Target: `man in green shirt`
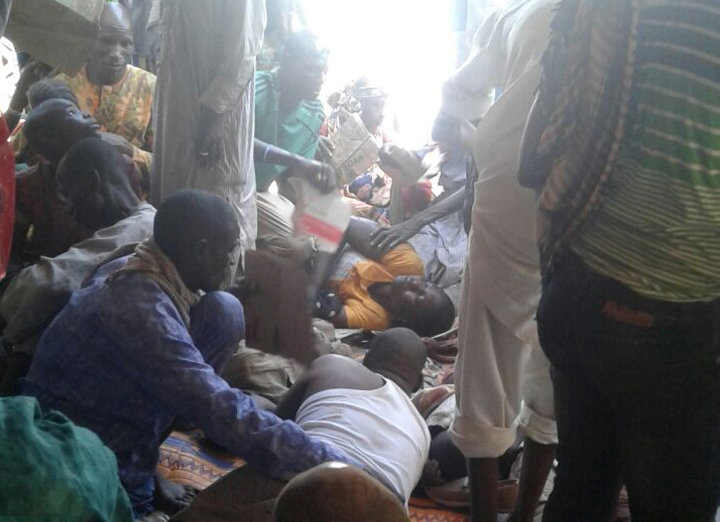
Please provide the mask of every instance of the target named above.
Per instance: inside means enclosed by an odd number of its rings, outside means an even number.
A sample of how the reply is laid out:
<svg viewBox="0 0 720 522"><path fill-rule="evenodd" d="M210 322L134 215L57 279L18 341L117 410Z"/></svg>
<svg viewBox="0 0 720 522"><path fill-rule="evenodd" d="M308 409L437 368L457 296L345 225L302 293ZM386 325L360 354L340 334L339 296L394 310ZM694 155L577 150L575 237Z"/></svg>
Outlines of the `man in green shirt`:
<svg viewBox="0 0 720 522"><path fill-rule="evenodd" d="M292 223L293 203L285 197L268 191L273 182L281 183L291 177L303 177L326 192L335 186L335 173L329 165L314 160L320 141L320 128L325 118L324 107L318 99L327 71L327 50L319 45L317 38L306 30L291 34L284 49L279 68L274 72L260 71L255 75L255 136L254 155L257 187L258 225L258 247L269 249L279 254L294 255L301 258L312 251L310 242L292 241Z"/></svg>

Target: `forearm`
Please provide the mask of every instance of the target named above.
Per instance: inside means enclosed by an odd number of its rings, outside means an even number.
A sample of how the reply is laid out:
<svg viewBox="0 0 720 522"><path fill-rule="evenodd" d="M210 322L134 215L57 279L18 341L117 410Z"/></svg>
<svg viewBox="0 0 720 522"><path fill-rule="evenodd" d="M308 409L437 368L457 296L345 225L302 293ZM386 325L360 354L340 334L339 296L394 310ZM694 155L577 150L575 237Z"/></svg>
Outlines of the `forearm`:
<svg viewBox="0 0 720 522"><path fill-rule="evenodd" d="M375 247L371 243L372 235L381 228L377 223L366 218L352 217L345 233L344 239L350 246L354 250L363 256L372 260L379 261L382 257L382 253Z"/></svg>
<svg viewBox="0 0 720 522"><path fill-rule="evenodd" d="M408 220L413 221L416 225L418 230L423 227L455 212L462 210L465 198L465 189L462 187L440 201L428 207Z"/></svg>
<svg viewBox="0 0 720 522"><path fill-rule="evenodd" d="M295 474L304 471L327 461L337 461L355 464L343 452L329 444L312 439L295 423L281 419L273 413L257 409L251 398L236 390L228 390L224 394L234 393L236 398L227 402L225 407L213 404L216 415L199 423L211 439L229 449L259 469L263 469L266 474L277 479L286 479Z"/></svg>
<svg viewBox="0 0 720 522"><path fill-rule="evenodd" d="M255 162L259 162L288 167L296 167L304 158L289 152L279 147L267 143L255 138L253 152Z"/></svg>

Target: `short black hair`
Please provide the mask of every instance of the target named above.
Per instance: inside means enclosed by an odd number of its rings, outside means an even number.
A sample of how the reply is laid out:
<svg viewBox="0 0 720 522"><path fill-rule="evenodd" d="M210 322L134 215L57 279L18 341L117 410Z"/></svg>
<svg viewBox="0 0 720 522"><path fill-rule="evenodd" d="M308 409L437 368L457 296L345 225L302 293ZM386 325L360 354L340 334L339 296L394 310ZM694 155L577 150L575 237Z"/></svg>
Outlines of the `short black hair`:
<svg viewBox="0 0 720 522"><path fill-rule="evenodd" d="M406 381L409 387L420 383L424 366L427 356L427 350L424 343L417 333L408 328L398 327L388 329L377 334L371 342L363 362L364 366L373 371L395 375Z"/></svg>
<svg viewBox="0 0 720 522"><path fill-rule="evenodd" d="M27 94L29 106L34 108L43 102L52 99L61 99L69 101L78 106L78 101L76 96L70 87L64 82L55 78L45 78L36 82L29 87Z"/></svg>
<svg viewBox="0 0 720 522"><path fill-rule="evenodd" d="M307 29L304 29L294 32L289 35L284 45L282 57L281 61L283 64L296 62L300 60L319 58L323 59L327 59L329 52L316 35Z"/></svg>
<svg viewBox="0 0 720 522"><path fill-rule="evenodd" d="M101 183L121 187L131 192L133 192L128 178L126 164L122 155L116 148L97 137L88 137L77 142L69 149L58 164L56 176L58 180L66 178L72 179L75 173L95 169L103 178Z"/></svg>
<svg viewBox="0 0 720 522"><path fill-rule="evenodd" d="M214 194L199 190L182 190L170 196L160 205L155 216L153 232L155 242L160 248L172 261L176 261L187 254L192 246L202 239L215 240L225 240L239 236L239 228L235 212L225 200Z"/></svg>

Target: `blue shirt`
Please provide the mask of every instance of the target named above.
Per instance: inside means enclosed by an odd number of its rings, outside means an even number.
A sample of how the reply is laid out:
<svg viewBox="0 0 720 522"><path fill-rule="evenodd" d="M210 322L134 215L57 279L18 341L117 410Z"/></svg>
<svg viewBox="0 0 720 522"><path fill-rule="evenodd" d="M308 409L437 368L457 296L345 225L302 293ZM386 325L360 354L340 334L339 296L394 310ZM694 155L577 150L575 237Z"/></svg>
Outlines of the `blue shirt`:
<svg viewBox="0 0 720 522"><path fill-rule="evenodd" d="M104 265L86 287L76 292L42 337L25 384L25 393L37 397L42 407L60 410L77 424L93 430L116 455L121 480L131 499L136 516L151 512L154 488L153 474L157 465L159 446L176 416L199 425L211 439L224 446L273 478L286 478L329 460L355 463L332 445L312 439L293 422L283 421L272 413L257 409L249 396L229 386L205 360L193 341L174 304L158 285L139 273L124 275L106 284L106 276L125 265L126 257Z"/></svg>

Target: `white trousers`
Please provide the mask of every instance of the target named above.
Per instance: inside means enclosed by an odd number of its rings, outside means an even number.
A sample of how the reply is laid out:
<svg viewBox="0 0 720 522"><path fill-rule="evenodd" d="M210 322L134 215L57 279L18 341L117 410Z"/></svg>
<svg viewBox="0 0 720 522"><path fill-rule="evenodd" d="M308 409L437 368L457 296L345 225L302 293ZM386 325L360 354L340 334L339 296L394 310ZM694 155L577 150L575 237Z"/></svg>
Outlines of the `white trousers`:
<svg viewBox="0 0 720 522"><path fill-rule="evenodd" d="M450 432L455 444L467 458L486 458L499 457L515 443L517 427L521 428L526 436L540 444L557 444L557 429L554 417L553 391L549 371L549 362L537 342L532 346L519 338L505 326L475 297L464 291L463 299L472 301L472 308L467 307L467 302L461 303L461 318L459 337L459 353L455 369L456 413Z"/></svg>

